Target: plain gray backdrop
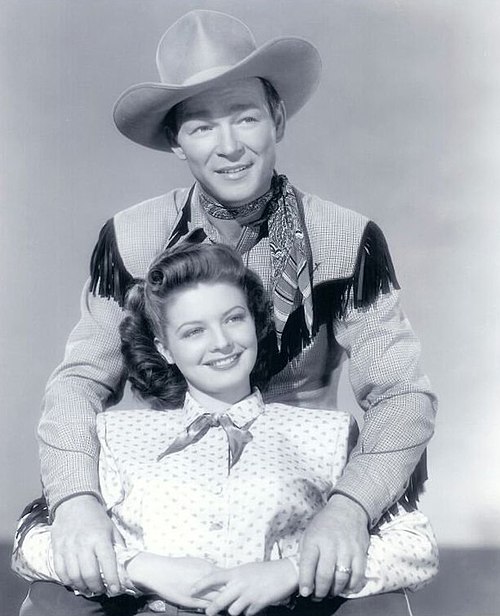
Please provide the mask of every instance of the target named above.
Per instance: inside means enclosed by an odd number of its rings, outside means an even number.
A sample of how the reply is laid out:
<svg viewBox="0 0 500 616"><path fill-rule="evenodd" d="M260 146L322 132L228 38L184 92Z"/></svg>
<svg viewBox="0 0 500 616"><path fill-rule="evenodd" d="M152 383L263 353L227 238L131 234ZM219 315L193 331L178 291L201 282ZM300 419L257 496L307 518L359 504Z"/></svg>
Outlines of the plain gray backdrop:
<svg viewBox="0 0 500 616"><path fill-rule="evenodd" d="M306 108L290 122L284 142L279 147L279 168L301 188L357 210L374 219L386 232L402 287L405 308L422 341L424 365L441 400L437 432L429 450L430 481L421 506L432 520L442 545L500 545L499 438L499 343L498 308L500 160L500 6L493 0L4 0L0 8L1 266L0 290L1 395L0 538L9 539L23 504L40 493L35 432L46 378L62 357L66 336L78 318L80 289L87 275L89 257L100 227L116 211L190 181L186 168L171 155L150 151L125 140L112 125L111 108L119 93L133 83L157 80L154 58L159 37L175 19L192 8L210 8L231 13L249 24L259 43L286 34L303 36L316 44L324 60L322 85ZM341 407L353 410L355 405L344 382Z"/></svg>

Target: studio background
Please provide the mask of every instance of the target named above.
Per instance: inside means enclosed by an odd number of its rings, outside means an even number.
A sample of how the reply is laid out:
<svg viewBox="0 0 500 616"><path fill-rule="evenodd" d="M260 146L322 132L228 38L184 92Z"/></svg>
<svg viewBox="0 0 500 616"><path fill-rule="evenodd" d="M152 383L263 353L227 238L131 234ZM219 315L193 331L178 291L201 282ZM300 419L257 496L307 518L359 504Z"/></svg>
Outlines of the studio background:
<svg viewBox="0 0 500 616"><path fill-rule="evenodd" d="M280 144L278 170L286 173L297 186L365 214L384 228L403 290L404 307L423 344L423 362L441 402L436 434L429 448L429 483L421 507L430 517L442 546L500 547L500 458L498 282L499 265L500 127L500 6L496 1L370 0L3 0L0 10L1 57L0 120L1 181L0 276L1 410L0 539L10 541L19 511L40 491L35 433L45 381L62 357L66 337L78 318L80 290L87 275L90 254L102 224L118 210L191 181L185 166L171 155L142 148L123 138L112 125L111 110L116 97L128 86L143 81L158 81L154 61L157 42L170 23L192 8L209 8L234 14L250 26L260 44L273 37L290 34L311 39L322 54L324 71L321 86L309 104L289 123L284 142ZM340 406L353 410L355 404L344 382Z"/></svg>

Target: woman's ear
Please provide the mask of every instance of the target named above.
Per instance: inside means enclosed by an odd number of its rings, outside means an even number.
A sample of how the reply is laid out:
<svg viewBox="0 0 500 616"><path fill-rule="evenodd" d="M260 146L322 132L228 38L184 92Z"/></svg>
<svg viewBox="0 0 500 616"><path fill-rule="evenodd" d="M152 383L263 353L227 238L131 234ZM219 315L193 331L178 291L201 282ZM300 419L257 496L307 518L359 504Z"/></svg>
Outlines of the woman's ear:
<svg viewBox="0 0 500 616"><path fill-rule="evenodd" d="M169 364L175 364L175 360L170 352L158 338L154 338L154 342L157 350L165 359Z"/></svg>

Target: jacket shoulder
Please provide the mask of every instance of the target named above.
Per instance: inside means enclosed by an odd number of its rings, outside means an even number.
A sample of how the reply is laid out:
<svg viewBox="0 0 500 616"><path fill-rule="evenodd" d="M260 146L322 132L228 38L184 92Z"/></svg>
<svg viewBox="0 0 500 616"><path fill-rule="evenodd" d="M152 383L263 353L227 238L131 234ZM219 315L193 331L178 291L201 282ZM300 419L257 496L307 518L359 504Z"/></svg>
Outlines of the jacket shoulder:
<svg viewBox="0 0 500 616"><path fill-rule="evenodd" d="M189 190L185 188L179 188L165 194L144 201L117 213L113 218L114 227L118 251L125 267L133 278L143 277L150 263L165 246L177 218L186 200Z"/></svg>
<svg viewBox="0 0 500 616"><path fill-rule="evenodd" d="M324 279L344 279L352 277L355 269L360 247L369 219L365 216L352 210L342 207L330 201L324 200L317 196L297 191L303 205L306 227L310 243L314 266L320 281Z"/></svg>

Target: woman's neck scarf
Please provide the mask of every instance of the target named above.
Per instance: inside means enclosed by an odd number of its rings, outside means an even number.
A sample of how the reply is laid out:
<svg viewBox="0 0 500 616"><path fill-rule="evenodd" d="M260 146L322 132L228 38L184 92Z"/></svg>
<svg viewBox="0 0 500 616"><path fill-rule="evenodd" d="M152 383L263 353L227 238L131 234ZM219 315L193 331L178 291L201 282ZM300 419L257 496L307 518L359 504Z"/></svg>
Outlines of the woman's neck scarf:
<svg viewBox="0 0 500 616"><path fill-rule="evenodd" d="M267 234L269 239L272 271L271 276L275 327L279 349L284 328L289 316L296 307L303 306L305 322L309 336L312 336L313 315L312 290L307 244L303 225L295 193L286 176L274 174L270 190L256 200L236 208L222 206L211 196L201 189L199 193L200 204L208 215L216 219L235 220L242 225L243 231L236 248L242 254L248 251L263 237Z"/></svg>

